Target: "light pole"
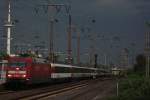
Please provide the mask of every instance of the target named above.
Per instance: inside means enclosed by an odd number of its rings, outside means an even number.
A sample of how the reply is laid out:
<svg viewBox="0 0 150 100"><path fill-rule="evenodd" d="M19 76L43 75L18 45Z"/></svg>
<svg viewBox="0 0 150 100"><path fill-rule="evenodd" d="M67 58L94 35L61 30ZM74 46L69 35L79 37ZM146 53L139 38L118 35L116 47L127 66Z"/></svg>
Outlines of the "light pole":
<svg viewBox="0 0 150 100"><path fill-rule="evenodd" d="M11 49L10 51L11 45L10 43L11 39L11 28L13 25L12 26L11 15L11 4L10 0L7 0L8 6L7 10L8 9L7 17L7 21L4 26L5 28L6 26L7 35L7 39L6 50L8 55L12 54L11 53Z"/></svg>

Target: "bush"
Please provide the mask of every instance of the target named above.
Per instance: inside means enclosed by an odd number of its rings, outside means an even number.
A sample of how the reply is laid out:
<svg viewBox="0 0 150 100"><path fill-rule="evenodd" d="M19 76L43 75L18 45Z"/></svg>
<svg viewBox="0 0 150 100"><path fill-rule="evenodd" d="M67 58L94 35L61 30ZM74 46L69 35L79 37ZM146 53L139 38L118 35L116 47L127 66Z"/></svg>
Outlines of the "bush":
<svg viewBox="0 0 150 100"><path fill-rule="evenodd" d="M10 56L8 54L4 52L0 52L0 60L6 59Z"/></svg>
<svg viewBox="0 0 150 100"><path fill-rule="evenodd" d="M113 97L109 100L150 100L150 80L149 78L145 78L141 76L136 75L132 75L130 76L126 79L120 82L119 83L119 96L117 97Z"/></svg>

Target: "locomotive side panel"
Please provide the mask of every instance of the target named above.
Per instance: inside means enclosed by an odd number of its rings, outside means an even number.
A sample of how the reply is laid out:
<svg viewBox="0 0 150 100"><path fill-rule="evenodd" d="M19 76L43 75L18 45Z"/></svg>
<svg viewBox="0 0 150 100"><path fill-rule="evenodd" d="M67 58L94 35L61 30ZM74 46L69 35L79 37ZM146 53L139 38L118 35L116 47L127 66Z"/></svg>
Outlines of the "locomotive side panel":
<svg viewBox="0 0 150 100"><path fill-rule="evenodd" d="M49 82L51 78L51 71L50 64L44 64L40 63L42 64L38 63L33 63L30 70L31 70L31 82L32 84L36 83L40 83Z"/></svg>

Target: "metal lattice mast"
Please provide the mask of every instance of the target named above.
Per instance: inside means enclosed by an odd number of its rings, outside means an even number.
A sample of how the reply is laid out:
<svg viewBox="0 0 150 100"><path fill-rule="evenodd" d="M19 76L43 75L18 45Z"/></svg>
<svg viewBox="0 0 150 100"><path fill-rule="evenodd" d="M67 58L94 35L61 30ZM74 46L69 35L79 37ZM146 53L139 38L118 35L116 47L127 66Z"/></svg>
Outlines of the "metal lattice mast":
<svg viewBox="0 0 150 100"><path fill-rule="evenodd" d="M125 68L128 68L129 66L129 52L127 48L124 48L121 53L121 66Z"/></svg>
<svg viewBox="0 0 150 100"><path fill-rule="evenodd" d="M12 54L11 53L11 49L10 51L11 45L10 41L11 43L11 28L13 25L12 26L11 15L11 1L9 0L7 0L7 11L8 9L7 16L7 20L4 26L6 27L7 36L7 40L6 49L8 55Z"/></svg>
<svg viewBox="0 0 150 100"><path fill-rule="evenodd" d="M72 21L70 11L71 7L67 5L61 4L48 4L43 6L48 6L48 10L50 6L51 7L55 7L56 9L61 7L65 7L66 11L68 15L68 20L69 18L68 23L68 50L67 48L68 54L68 58L67 56L68 60L68 64L71 64L72 62L72 56L71 41L71 31L72 31L71 27ZM54 61L54 57L53 44L54 40L53 42L53 29L54 25L53 27L54 22L53 17L50 21L50 30L51 28L50 35L50 48L49 46L50 60L53 61Z"/></svg>
<svg viewBox="0 0 150 100"><path fill-rule="evenodd" d="M72 28L71 27L72 31L76 32L77 34L76 38L77 42L77 50L76 48L77 56L76 54L77 60L76 58L77 64L81 65L80 64L80 31L76 25L73 25L71 26Z"/></svg>
<svg viewBox="0 0 150 100"><path fill-rule="evenodd" d="M77 31L77 63L80 64L80 33L81 32Z"/></svg>
<svg viewBox="0 0 150 100"><path fill-rule="evenodd" d="M72 51L71 46L72 48L71 41L72 43L71 38L71 33L72 31L71 26L72 22L71 18L71 14L69 12L69 20L68 33L68 64L71 64L73 62L71 61L72 59L71 55L72 57Z"/></svg>
<svg viewBox="0 0 150 100"><path fill-rule="evenodd" d="M49 31L49 44L50 46L49 46L49 58L51 62L54 62L54 60L55 59L54 56L56 56L54 55L54 18L52 17L50 18L50 13L49 13L50 7L55 7L56 8L56 7L61 7L61 6L64 6L64 4L46 4L46 5L44 5L44 6L47 6L48 7L48 20L49 20L49 24L50 24L50 31ZM43 6L43 5L42 6Z"/></svg>
<svg viewBox="0 0 150 100"><path fill-rule="evenodd" d="M149 77L149 66L150 62L149 64L150 58L150 32L146 32L145 35L145 49L146 61L146 65L145 69L146 73L146 77Z"/></svg>
<svg viewBox="0 0 150 100"><path fill-rule="evenodd" d="M94 45L93 40L94 40L92 36L90 38L90 44L91 42L90 46L89 50L90 48L89 55L90 56L89 61L90 65L94 64L93 63L93 59L95 59L93 57L95 49L94 51Z"/></svg>
<svg viewBox="0 0 150 100"><path fill-rule="evenodd" d="M52 19L50 22L50 36L49 34L50 42L50 46L49 51L50 49L49 53L50 51L50 58L51 62L54 62L54 37L53 36L54 32L53 34L54 30L53 32L54 24L53 26L54 22Z"/></svg>

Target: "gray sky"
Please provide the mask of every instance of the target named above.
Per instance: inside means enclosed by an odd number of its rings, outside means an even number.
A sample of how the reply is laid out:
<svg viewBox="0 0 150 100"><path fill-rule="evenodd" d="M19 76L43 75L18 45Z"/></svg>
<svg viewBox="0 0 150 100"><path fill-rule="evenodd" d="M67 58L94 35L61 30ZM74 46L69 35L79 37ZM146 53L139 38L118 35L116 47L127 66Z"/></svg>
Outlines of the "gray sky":
<svg viewBox="0 0 150 100"><path fill-rule="evenodd" d="M87 54L89 51L89 46L91 43L88 36L92 36L94 39L95 50L99 55L99 62L103 63L103 56L102 54L106 53L112 61L111 62L118 63L120 53L123 48L129 48L129 52L140 53L142 53L144 48L144 33L147 29L144 23L145 21L150 20L150 0L51 0L52 3L62 3L66 4L71 3L72 10L71 11L74 26L75 24L81 32L81 50L82 60L87 61ZM45 47L49 46L48 45L48 20L46 10L46 8L40 7L36 5L47 3L46 0L12 0L13 10L12 14L13 20L18 20L13 30L13 44L20 43L29 43L33 45L41 44L45 43ZM67 20L67 15L63 7L60 12L56 14L56 10L51 11L50 14L55 16L56 19L58 19L58 23L55 23L55 51L66 52L67 48L66 38ZM0 0L0 24L2 28L4 17L4 13L5 9L4 2L6 0ZM73 51L74 57L76 54L76 34L77 33L73 32ZM95 21L95 23L92 23L93 18ZM0 31L2 35L2 33L4 32ZM38 13L35 12L38 11Z"/></svg>

